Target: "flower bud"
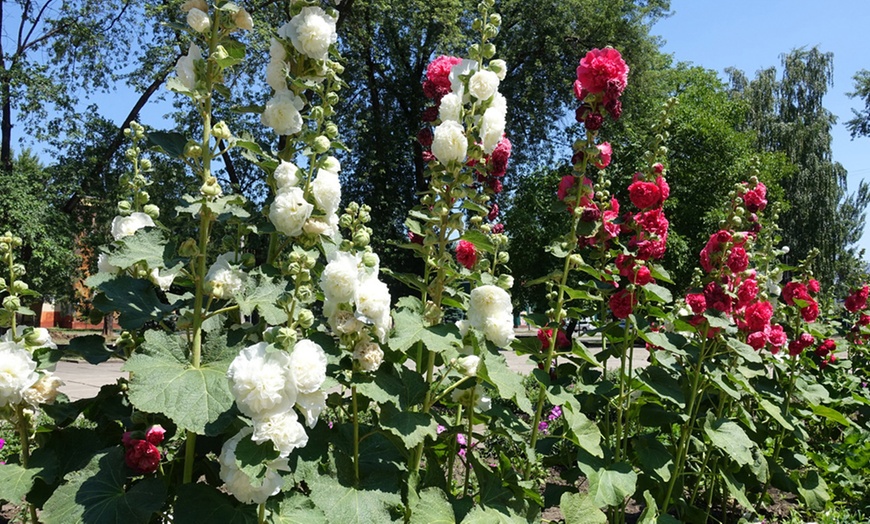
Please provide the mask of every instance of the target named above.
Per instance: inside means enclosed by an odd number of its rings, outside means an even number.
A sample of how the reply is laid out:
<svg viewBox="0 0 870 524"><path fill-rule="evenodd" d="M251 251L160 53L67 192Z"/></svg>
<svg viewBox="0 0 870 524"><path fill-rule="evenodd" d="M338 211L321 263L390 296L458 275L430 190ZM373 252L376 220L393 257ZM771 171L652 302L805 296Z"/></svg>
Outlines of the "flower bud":
<svg viewBox="0 0 870 524"><path fill-rule="evenodd" d="M182 12L186 13L195 8L205 12L209 9L205 1L206 0L187 0L181 7Z"/></svg>
<svg viewBox="0 0 870 524"><path fill-rule="evenodd" d="M27 283L20 280L15 280L12 285L12 292L18 294L26 292L29 288Z"/></svg>
<svg viewBox="0 0 870 524"><path fill-rule="evenodd" d="M221 61L230 58L230 56L225 47L219 44L215 49L215 50L212 56L215 60Z"/></svg>
<svg viewBox="0 0 870 524"><path fill-rule="evenodd" d="M360 248L364 247L368 245L370 241L370 236L368 232L363 229L359 229L353 236L353 242L356 247Z"/></svg>
<svg viewBox="0 0 870 524"><path fill-rule="evenodd" d="M160 212L159 207L153 204L146 204L143 209L144 213L153 219L159 218Z"/></svg>
<svg viewBox="0 0 870 524"><path fill-rule="evenodd" d="M514 279L511 275L503 274L499 276L497 283L498 287L503 289L508 290L512 289L514 283Z"/></svg>
<svg viewBox="0 0 870 524"><path fill-rule="evenodd" d="M353 218L351 215L347 214L342 214L339 220L339 226L344 229L347 229L351 227L353 222Z"/></svg>
<svg viewBox="0 0 870 524"><path fill-rule="evenodd" d="M326 96L326 101L328 105L332 106L336 105L339 101L339 97L337 93L332 92L328 92Z"/></svg>
<svg viewBox="0 0 870 524"><path fill-rule="evenodd" d="M215 124L212 129L212 135L217 139L222 139L227 140L232 138L232 133L226 123L222 120Z"/></svg>
<svg viewBox="0 0 870 524"><path fill-rule="evenodd" d="M201 187L200 191L204 196L216 198L222 195L222 189L219 184L215 177L211 176L206 181Z"/></svg>
<svg viewBox="0 0 870 524"><path fill-rule="evenodd" d="M136 202L141 205L147 204L150 200L150 194L145 191L140 191L136 193L135 198Z"/></svg>
<svg viewBox="0 0 870 524"><path fill-rule="evenodd" d="M10 245L6 242L0 242L0 253L8 253L10 249Z"/></svg>
<svg viewBox="0 0 870 524"><path fill-rule="evenodd" d="M127 215L132 212L132 204L128 201L118 201L117 207L119 214L123 215Z"/></svg>
<svg viewBox="0 0 870 524"><path fill-rule="evenodd" d="M211 22L206 12L195 7L188 10L187 21L188 25L196 31L196 32L203 33L209 29L211 25Z"/></svg>
<svg viewBox="0 0 870 524"><path fill-rule="evenodd" d="M339 133L338 127L333 123L331 122L326 124L324 131L325 134L328 138L333 139L337 137Z"/></svg>
<svg viewBox="0 0 870 524"><path fill-rule="evenodd" d="M330 139L327 136L321 135L314 140L313 148L316 154L320 154L324 153L330 149L331 143Z"/></svg>
<svg viewBox="0 0 870 524"><path fill-rule="evenodd" d="M19 297L15 296L8 296L3 299L2 305L4 309L11 312L14 312L20 309L21 305Z"/></svg>
<svg viewBox="0 0 870 524"><path fill-rule="evenodd" d="M24 276L26 273L26 269L24 265L20 263L14 263L11 269L11 274L17 277Z"/></svg>
<svg viewBox="0 0 870 524"><path fill-rule="evenodd" d="M485 43L482 48L482 53L483 57L488 59L493 57L496 53L496 46L491 43ZM487 37L490 38L495 37L498 31L493 28L494 30L490 36L489 31L487 31ZM488 28L492 26L488 26Z"/></svg>
<svg viewBox="0 0 870 524"><path fill-rule="evenodd" d="M202 149L200 144L193 141L188 141L185 146L184 151L184 156L190 158L199 158L202 154Z"/></svg>
<svg viewBox="0 0 870 524"><path fill-rule="evenodd" d="M340 75L344 73L345 69L345 68L341 63L329 60L327 63L328 67L332 69L337 75Z"/></svg>
<svg viewBox="0 0 870 524"><path fill-rule="evenodd" d="M368 268L373 268L378 266L380 262L378 255L372 252L367 252L362 255L362 261L364 265Z"/></svg>
<svg viewBox="0 0 870 524"><path fill-rule="evenodd" d="M503 264L507 264L509 260L509 253L506 251L500 251L497 256L497 259L498 263Z"/></svg>
<svg viewBox="0 0 870 524"><path fill-rule="evenodd" d="M151 170L152 166L152 162L148 159L147 158L144 158L140 159L140 167L142 170L147 171Z"/></svg>
<svg viewBox="0 0 870 524"><path fill-rule="evenodd" d="M244 253L241 257L241 265L248 269L253 268L256 262L255 257L252 253Z"/></svg>
<svg viewBox="0 0 870 524"><path fill-rule="evenodd" d="M497 13L494 13L489 16L489 23L496 27L498 27L501 25L502 21L501 15Z"/></svg>
<svg viewBox="0 0 870 524"><path fill-rule="evenodd" d="M462 374L467 377L473 377L477 376L480 360L479 356L469 355L468 356L462 357L456 360L456 369Z"/></svg>
<svg viewBox="0 0 870 524"><path fill-rule="evenodd" d="M125 152L125 158L130 161L134 161L138 154L135 148L128 148Z"/></svg>
<svg viewBox="0 0 870 524"><path fill-rule="evenodd" d="M199 252L198 246L196 240L192 238L188 238L181 243L178 250L179 254L183 257L192 257L196 256Z"/></svg>
<svg viewBox="0 0 870 524"><path fill-rule="evenodd" d="M496 74L500 81L505 79L507 66L505 61L501 59L496 59L489 62L489 69Z"/></svg>
<svg viewBox="0 0 870 524"><path fill-rule="evenodd" d="M314 322L314 314L308 309L303 309L299 311L297 319L299 325L304 328L308 328L312 326Z"/></svg>
<svg viewBox="0 0 870 524"><path fill-rule="evenodd" d="M253 28L253 20L251 16L245 9L241 8L235 13L234 17L234 22L237 27L244 30L251 31Z"/></svg>

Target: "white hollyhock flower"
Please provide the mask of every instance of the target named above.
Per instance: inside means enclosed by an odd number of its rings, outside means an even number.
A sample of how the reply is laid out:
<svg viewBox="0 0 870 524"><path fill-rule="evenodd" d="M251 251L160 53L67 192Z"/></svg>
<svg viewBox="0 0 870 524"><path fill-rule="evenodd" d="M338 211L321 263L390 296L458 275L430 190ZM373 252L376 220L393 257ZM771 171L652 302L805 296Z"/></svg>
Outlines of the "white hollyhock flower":
<svg viewBox="0 0 870 524"><path fill-rule="evenodd" d="M181 11L186 13L195 8L200 10L204 12L208 10L208 7L205 0L188 0L183 3L181 7Z"/></svg>
<svg viewBox="0 0 870 524"><path fill-rule="evenodd" d="M283 191L276 195L275 199L270 207L269 218L277 230L290 237L300 236L303 226L310 216L314 206L305 200L302 189L295 187L289 187Z"/></svg>
<svg viewBox="0 0 870 524"><path fill-rule="evenodd" d="M451 121L460 122L461 118L462 102L461 97L454 93L448 93L442 97L439 108L439 118L442 122Z"/></svg>
<svg viewBox="0 0 870 524"><path fill-rule="evenodd" d="M300 111L304 106L304 101L288 90L277 91L272 98L268 101L264 110L261 116L261 122L266 126L271 128L279 135L292 135L297 133L302 129L303 123L302 117Z"/></svg>
<svg viewBox="0 0 870 524"><path fill-rule="evenodd" d="M253 20L251 16L245 9L241 8L235 13L233 17L235 23L238 28L249 31L253 29Z"/></svg>
<svg viewBox="0 0 870 524"><path fill-rule="evenodd" d="M287 55L286 50L282 42L276 38L272 37L270 41L270 45L269 52L271 61L283 62L286 61Z"/></svg>
<svg viewBox="0 0 870 524"><path fill-rule="evenodd" d="M279 194L283 190L298 186L300 182L299 169L294 163L285 161L282 160L279 165L275 170L273 175Z"/></svg>
<svg viewBox="0 0 870 524"><path fill-rule="evenodd" d="M108 273L116 273L120 268L108 262L109 255L104 253L100 253L98 257L97 267L99 272Z"/></svg>
<svg viewBox="0 0 870 524"><path fill-rule="evenodd" d="M326 407L326 393L322 391L315 391L311 393L300 393L297 397L297 407L302 411L305 416L308 427L313 428L316 424L321 413Z"/></svg>
<svg viewBox="0 0 870 524"><path fill-rule="evenodd" d="M175 273L161 274L158 268L154 268L149 275L151 282L158 286L161 290L165 291L169 290L173 282L175 277Z"/></svg>
<svg viewBox="0 0 870 524"><path fill-rule="evenodd" d="M311 183L311 190L316 203L320 209L324 211L327 215L336 213L339 208L341 197L341 184L337 173L323 169L319 169L316 177Z"/></svg>
<svg viewBox="0 0 870 524"><path fill-rule="evenodd" d="M293 350L290 354L289 367L294 379L297 391L301 393L313 393L321 387L326 377L327 358L321 346L304 338L296 343Z"/></svg>
<svg viewBox="0 0 870 524"><path fill-rule="evenodd" d="M49 331L45 328L38 327L32 329L24 338L23 342L26 347L33 349L45 347L48 347L52 349L57 349L57 345L52 341ZM7 335L11 332L7 331ZM25 329L20 327L19 327L19 329Z"/></svg>
<svg viewBox="0 0 870 524"><path fill-rule="evenodd" d="M263 417L290 410L296 402L297 391L290 365L290 357L283 351L266 352L267 343L261 342L244 349L232 362L227 371L231 391L241 412L252 418Z"/></svg>
<svg viewBox="0 0 870 524"><path fill-rule="evenodd" d="M241 440L250 436L253 432L253 428L248 427L242 429L238 434L224 443L219 457L220 467L220 477L224 481L226 490L241 502L247 504L264 504L269 497L278 493L283 485L283 478L277 471L289 471L289 466L286 458L278 458L266 464L265 474L259 478L252 478L240 469L236 461L235 453L238 445Z"/></svg>
<svg viewBox="0 0 870 524"><path fill-rule="evenodd" d="M323 235L332 238L338 233L339 218L337 214L333 213L325 217L310 217L303 227L303 231L308 234L315 235Z"/></svg>
<svg viewBox="0 0 870 524"><path fill-rule="evenodd" d="M365 324L358 320L352 312L342 309L336 309L328 318L329 325L330 325L334 332L344 335L349 334L355 334L361 332Z"/></svg>
<svg viewBox="0 0 870 524"><path fill-rule="evenodd" d="M278 30L278 35L283 38L289 38L297 51L313 59L322 60L327 58L329 46L337 41L336 26L337 19L328 15L321 7L304 7L301 12Z"/></svg>
<svg viewBox="0 0 870 524"><path fill-rule="evenodd" d="M359 269L360 261L359 257L343 251L335 251L329 256L330 260L321 275L320 285L327 300L338 303L350 302L354 299L359 282Z"/></svg>
<svg viewBox="0 0 870 524"><path fill-rule="evenodd" d="M483 149L486 154L491 154L503 137L506 124L506 102L502 94L496 93L495 97L491 106L487 108L481 120L480 133Z"/></svg>
<svg viewBox="0 0 870 524"><path fill-rule="evenodd" d="M195 44L191 44L187 55L180 57L177 61L175 68L177 78L182 85L189 90L194 90L196 85L195 62L202 59L201 48Z"/></svg>
<svg viewBox="0 0 870 524"><path fill-rule="evenodd" d="M15 405L22 401L24 392L38 381L40 377L35 371L36 365L29 352L13 342L0 342L0 407L8 405Z"/></svg>
<svg viewBox="0 0 870 524"><path fill-rule="evenodd" d="M486 395L486 391L482 386L478 385L473 388L461 389L455 389L451 395L451 399L455 402L467 406L472 403L475 403L475 408L479 411L488 411L491 407L491 398Z"/></svg>
<svg viewBox="0 0 870 524"><path fill-rule="evenodd" d="M492 285L484 285L476 288L471 292L468 313L468 320L472 327L484 333L487 338L499 347L507 347L512 341L514 337L512 308L509 294L498 286Z"/></svg>
<svg viewBox="0 0 870 524"><path fill-rule="evenodd" d="M477 374L480 362L480 357L473 355L469 355L459 358L456 362L457 371L468 377L475 377Z"/></svg>
<svg viewBox="0 0 870 524"><path fill-rule="evenodd" d="M495 72L487 70L481 70L476 72L470 77L467 91L479 101L486 101L496 93L499 85L499 79Z"/></svg>
<svg viewBox="0 0 870 524"><path fill-rule="evenodd" d="M390 315L390 308L391 296L387 285L374 277L370 277L361 282L358 286L355 298L357 313L375 326L375 334L381 343L385 342L388 333L392 326L392 319Z"/></svg>
<svg viewBox="0 0 870 524"><path fill-rule="evenodd" d="M58 394L58 388L65 384L60 378L49 372L43 372L37 382L23 392L23 400L36 409L43 404L53 404Z"/></svg>
<svg viewBox="0 0 870 524"><path fill-rule="evenodd" d="M145 227L154 227L155 224L152 218L146 214L141 212L135 212L127 216L116 216L113 220L111 227L111 232L114 239L119 240L125 237L133 235L137 231Z"/></svg>
<svg viewBox="0 0 870 524"><path fill-rule="evenodd" d="M258 443L271 441L281 457L287 457L294 449L304 447L308 442L308 436L304 428L299 422L296 412L291 409L287 411L253 419L254 429L251 440Z"/></svg>
<svg viewBox="0 0 870 524"><path fill-rule="evenodd" d="M341 169L341 165L339 160L333 156L329 156L322 162L322 169L336 173L340 173Z"/></svg>
<svg viewBox="0 0 870 524"><path fill-rule="evenodd" d="M452 161L459 162L463 162L466 157L468 142L464 132L464 127L456 121L449 120L442 123L435 128L431 151L441 164L446 165Z"/></svg>
<svg viewBox="0 0 870 524"><path fill-rule="evenodd" d="M374 372L379 368L383 361L384 353L378 344L368 340L364 340L357 343L354 348L353 357L359 364L362 371L367 372Z"/></svg>
<svg viewBox="0 0 870 524"><path fill-rule="evenodd" d="M500 81L502 81L505 79L506 75L507 66L505 61L501 59L496 59L489 62L489 69L495 73Z"/></svg>
<svg viewBox="0 0 870 524"><path fill-rule="evenodd" d="M478 63L476 60L462 59L461 62L452 67L448 77L451 83L451 91L462 96L464 90L461 77L477 71Z"/></svg>
<svg viewBox="0 0 870 524"><path fill-rule="evenodd" d="M202 33L208 30L211 26L211 22L206 12L197 8L192 8L188 11L187 20L188 25L196 31Z"/></svg>
<svg viewBox="0 0 870 524"><path fill-rule="evenodd" d="M231 298L240 292L244 284L245 274L233 261L235 258L235 253L226 253L219 256L216 260L210 267L206 275L206 284L209 289L209 293L216 298L221 299L227 299Z"/></svg>
<svg viewBox="0 0 870 524"><path fill-rule="evenodd" d="M286 72L287 64L282 61L275 61L273 60L268 63L266 71L266 81L269 86L277 92L283 91L287 91L287 82Z"/></svg>

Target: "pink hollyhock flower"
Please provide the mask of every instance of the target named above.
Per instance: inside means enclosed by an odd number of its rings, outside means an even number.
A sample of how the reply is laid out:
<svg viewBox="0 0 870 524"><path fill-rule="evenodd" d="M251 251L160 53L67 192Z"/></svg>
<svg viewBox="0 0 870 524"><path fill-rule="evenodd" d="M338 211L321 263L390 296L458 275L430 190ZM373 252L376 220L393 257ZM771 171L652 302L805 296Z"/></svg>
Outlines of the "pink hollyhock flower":
<svg viewBox="0 0 870 524"><path fill-rule="evenodd" d="M744 318L749 331L763 331L769 324L773 314L773 306L768 301L756 302L746 307Z"/></svg>
<svg viewBox="0 0 870 524"><path fill-rule="evenodd" d="M632 313L633 309L637 302L636 297L627 290L623 289L611 296L609 302L609 306L615 317L621 319L625 319Z"/></svg>
<svg viewBox="0 0 870 524"><path fill-rule="evenodd" d="M146 430L145 436L145 440L150 443L156 446L160 444L164 440L165 434L165 429L160 425L153 425Z"/></svg>
<svg viewBox="0 0 870 524"><path fill-rule="evenodd" d="M763 211L767 204L766 195L766 187L763 183L759 182L756 187L746 192L741 196L748 211L755 213Z"/></svg>
<svg viewBox="0 0 870 524"><path fill-rule="evenodd" d="M644 232L652 234L664 239L667 237L669 222L661 208L654 208L634 215L634 219Z"/></svg>
<svg viewBox="0 0 870 524"><path fill-rule="evenodd" d="M561 417L562 413L562 410L560 406L554 406L548 415L548 420L552 421L557 419Z"/></svg>
<svg viewBox="0 0 870 524"><path fill-rule="evenodd" d="M725 244L731 241L732 238L731 233L725 230L720 230L712 235L705 246L702 250L700 256L700 261L703 269L708 273L713 271L713 264L719 260Z"/></svg>
<svg viewBox="0 0 870 524"><path fill-rule="evenodd" d="M814 279L810 279L807 284L807 287L810 292L814 294L818 294L820 291L820 282Z"/></svg>
<svg viewBox="0 0 870 524"><path fill-rule="evenodd" d="M819 308L817 302L814 300L810 299L808 304L800 310L801 317L808 323L813 322L818 318L819 314Z"/></svg>
<svg viewBox="0 0 870 524"><path fill-rule="evenodd" d="M499 234L503 232L504 230L504 224L500 223L496 223L498 224L493 225L490 231L494 234Z"/></svg>
<svg viewBox="0 0 870 524"><path fill-rule="evenodd" d="M541 344L541 349L545 350L549 348L550 340L552 333L552 329L539 329L537 333L537 337Z"/></svg>
<svg viewBox="0 0 870 524"><path fill-rule="evenodd" d="M494 221L497 217L499 213L499 207L497 203L493 203L487 215L487 219L490 221Z"/></svg>
<svg viewBox="0 0 870 524"><path fill-rule="evenodd" d="M125 448L131 446L136 439L132 437L133 433L134 432L128 431L123 433L122 438L122 444L123 444Z"/></svg>
<svg viewBox="0 0 870 524"><path fill-rule="evenodd" d="M751 278L743 281L740 285L737 290L738 303L737 305L738 309L746 307L749 304L757 297L758 291L758 286L756 280Z"/></svg>
<svg viewBox="0 0 870 524"><path fill-rule="evenodd" d="M783 288L782 293L782 297L785 303L789 305L795 305L795 299L806 301L812 300L808 292L806 286L802 283L793 281L787 283Z"/></svg>
<svg viewBox="0 0 870 524"><path fill-rule="evenodd" d="M424 147L431 147L433 140L433 133L430 127L425 127L418 131L417 138L418 142Z"/></svg>
<svg viewBox="0 0 870 524"><path fill-rule="evenodd" d="M424 93L428 98L439 100L445 95L451 92L451 83L449 77L450 72L453 66L461 63L461 58L443 55L438 57L428 65L426 73L426 79L423 84Z"/></svg>
<svg viewBox="0 0 870 524"><path fill-rule="evenodd" d="M853 313L866 308L867 306L868 295L870 295L870 286L864 285L863 287L853 291L845 300L844 306L848 311Z"/></svg>
<svg viewBox="0 0 870 524"><path fill-rule="evenodd" d="M690 309L697 315L703 314L707 308L706 300L704 294L700 293L692 293L686 295L686 302Z"/></svg>
<svg viewBox="0 0 870 524"><path fill-rule="evenodd" d="M130 446L126 448L125 457L125 464L137 474L150 474L155 472L158 468L161 456L159 451L156 446L145 440L134 440Z"/></svg>
<svg viewBox="0 0 870 524"><path fill-rule="evenodd" d="M746 250L741 246L733 246L728 256L727 265L733 273L740 273L744 271L748 268L749 260Z"/></svg>
<svg viewBox="0 0 870 524"><path fill-rule="evenodd" d="M618 50L611 48L595 49L588 52L584 58L580 60L577 70L577 79L584 89L592 93L607 92L609 98L615 98L621 95L627 84L627 78L629 69Z"/></svg>
<svg viewBox="0 0 870 524"><path fill-rule="evenodd" d="M660 206L662 201L661 192L659 186L654 183L641 181L636 181L629 185L628 189L631 202L640 210Z"/></svg>
<svg viewBox="0 0 870 524"><path fill-rule="evenodd" d="M456 249L456 258L459 263L468 269L472 269L477 260L477 252L473 243L465 240L460 240Z"/></svg>
<svg viewBox="0 0 870 524"><path fill-rule="evenodd" d="M664 170L664 167L662 163L654 163L652 167L654 173L658 174L662 174Z"/></svg>
<svg viewBox="0 0 870 524"><path fill-rule="evenodd" d="M670 193L670 187L665 178L660 175L656 177L656 184L659 188L661 193L662 202L666 201L669 197Z"/></svg>
<svg viewBox="0 0 870 524"><path fill-rule="evenodd" d="M512 145L509 139L505 136L504 136L490 155L491 171L492 175L499 177L504 176L512 150Z"/></svg>
<svg viewBox="0 0 870 524"><path fill-rule="evenodd" d="M575 96L578 100L582 101L588 96L589 92L582 85L579 80L575 80L573 86Z"/></svg>
<svg viewBox="0 0 870 524"><path fill-rule="evenodd" d="M750 333L747 337L747 344L757 351L761 349L766 345L768 341L768 337L767 333L763 330Z"/></svg>
<svg viewBox="0 0 870 524"><path fill-rule="evenodd" d="M787 340L787 336L782 326L778 324L774 324L776 325L772 325L770 331L768 335L768 339L771 345L778 350L786 344Z"/></svg>
<svg viewBox="0 0 870 524"><path fill-rule="evenodd" d="M608 141L603 143L596 146L599 152L599 156L597 160L593 159L593 164L599 169L603 169L607 167L611 163L612 153L612 148Z"/></svg>
<svg viewBox="0 0 870 524"><path fill-rule="evenodd" d="M732 312L732 299L717 282L709 282L704 290L705 297L708 308L716 309L721 312L728 313Z"/></svg>
<svg viewBox="0 0 870 524"><path fill-rule="evenodd" d="M644 260L656 259L661 259L664 255L666 250L667 232L657 240L648 240L635 238L630 241L629 246L636 250L637 258Z"/></svg>

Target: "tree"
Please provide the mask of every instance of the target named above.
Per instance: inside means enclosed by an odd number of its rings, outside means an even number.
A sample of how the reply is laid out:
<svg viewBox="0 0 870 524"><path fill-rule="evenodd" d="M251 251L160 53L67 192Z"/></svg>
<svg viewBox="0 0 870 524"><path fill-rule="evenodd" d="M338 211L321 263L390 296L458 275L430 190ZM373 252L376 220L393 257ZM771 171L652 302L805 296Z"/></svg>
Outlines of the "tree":
<svg viewBox="0 0 870 524"><path fill-rule="evenodd" d="M861 111L853 109L854 118L848 121L846 125L850 132L853 139L859 136L870 137L870 71L866 70L861 70L854 75L853 79L855 83L855 91L848 93L851 98L856 98L863 101L865 106Z"/></svg>
<svg viewBox="0 0 870 524"><path fill-rule="evenodd" d="M781 216L782 240L791 249L786 261L793 264L804 259L814 248L819 251L815 266L819 280L829 286L849 279L848 274L860 265L852 246L855 228L863 230L863 212L867 203L867 184L863 181L854 195L849 195L845 168L831 157L831 129L837 118L823 106L823 98L832 83L833 55L813 48L795 50L782 56L782 76L778 79L775 67L760 71L752 82L739 72L732 72L733 86L751 103L746 126L757 131L757 144L760 150L783 153L796 168L795 172L783 178L781 184L789 205Z"/></svg>

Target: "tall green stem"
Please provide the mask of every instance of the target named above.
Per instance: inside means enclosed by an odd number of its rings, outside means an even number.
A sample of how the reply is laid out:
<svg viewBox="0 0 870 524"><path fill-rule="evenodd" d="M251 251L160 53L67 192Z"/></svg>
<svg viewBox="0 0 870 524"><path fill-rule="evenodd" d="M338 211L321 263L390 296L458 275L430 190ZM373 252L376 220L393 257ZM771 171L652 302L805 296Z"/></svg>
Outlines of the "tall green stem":
<svg viewBox="0 0 870 524"><path fill-rule="evenodd" d="M797 357L790 357L789 364L789 376L783 412L784 417L788 417L793 392L797 376L795 372ZM782 444L784 440L786 432L786 428L782 426L776 439L773 454L771 458L771 464L775 466L778 461L779 455L782 449ZM762 498L769 488L772 475L768 475L768 478L760 494Z"/></svg>
<svg viewBox="0 0 870 524"><path fill-rule="evenodd" d="M16 407L16 413L18 424L18 430L21 449L19 457L21 466L26 469L30 458L30 423L24 409L24 405L20 404ZM35 506L28 502L26 504L31 521L35 524L38 522ZM11 253L10 258L11 261Z"/></svg>
<svg viewBox="0 0 870 524"><path fill-rule="evenodd" d="M356 387L354 384L351 389L352 399L353 421L353 453L354 475L355 482L358 486L360 477L359 474L359 428L358 407L358 403Z"/></svg>

